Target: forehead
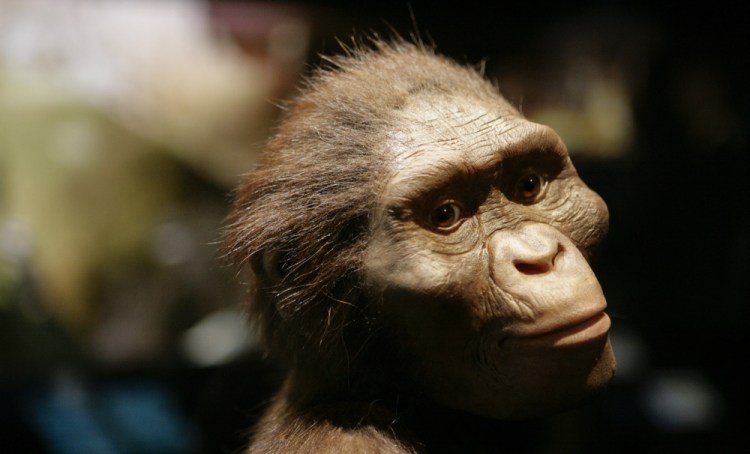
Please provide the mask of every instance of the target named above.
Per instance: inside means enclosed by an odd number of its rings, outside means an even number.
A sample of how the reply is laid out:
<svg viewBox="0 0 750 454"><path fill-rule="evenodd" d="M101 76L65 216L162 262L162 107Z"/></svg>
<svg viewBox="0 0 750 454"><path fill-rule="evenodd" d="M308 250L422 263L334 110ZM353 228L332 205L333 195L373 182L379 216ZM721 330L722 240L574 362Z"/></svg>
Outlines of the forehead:
<svg viewBox="0 0 750 454"><path fill-rule="evenodd" d="M392 171L391 188L412 186L425 179L435 180L452 171L473 172L494 168L505 158L521 152L530 147L551 148L563 147L556 134L548 128L528 121L502 99L483 101L443 95L439 96L423 96L410 100L399 113L396 123L402 125L390 134L387 145Z"/></svg>

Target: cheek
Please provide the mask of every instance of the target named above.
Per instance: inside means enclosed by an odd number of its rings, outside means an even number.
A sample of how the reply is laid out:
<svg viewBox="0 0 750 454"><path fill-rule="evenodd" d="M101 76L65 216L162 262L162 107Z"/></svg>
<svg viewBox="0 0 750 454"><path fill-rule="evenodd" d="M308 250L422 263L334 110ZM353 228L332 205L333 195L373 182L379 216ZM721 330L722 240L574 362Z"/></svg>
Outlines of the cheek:
<svg viewBox="0 0 750 454"><path fill-rule="evenodd" d="M371 248L367 262L367 280L370 288L368 293L372 299L369 306L387 334L389 364L393 367L395 379L406 383L429 395L442 394L444 389L453 389L455 383L466 383L477 372L466 362L473 352L481 351L474 344L479 337L479 327L476 304L477 296L472 293L481 288L481 283L487 281L486 266L480 266L482 253L474 251L458 256L436 255L423 249L402 247Z"/></svg>
<svg viewBox="0 0 750 454"><path fill-rule="evenodd" d="M376 260L368 266L368 282L372 308L393 333L392 337L398 340L398 348L420 361L426 358L429 363L437 356L441 362L447 356L462 357L468 340L478 335L480 318L477 312L480 289L487 283L486 267L476 266L480 261L481 252L474 252L457 257L436 257L423 251L415 251L399 260Z"/></svg>
<svg viewBox="0 0 750 454"><path fill-rule="evenodd" d="M378 309L382 312L379 317L385 328L390 344L388 350L389 358L393 365L396 379L440 402L447 403L440 397L459 397L464 393L459 388L477 378L477 369L469 363L473 352L481 351L474 343L478 333L472 325L472 318L465 303L450 299L420 298L410 293L387 291Z"/></svg>
<svg viewBox="0 0 750 454"><path fill-rule="evenodd" d="M448 298L476 287L474 283L486 278L486 258L481 246L478 228L475 221L471 218L455 234L442 236L421 231L417 228L398 232L382 229L376 233L366 251L364 261L364 271L367 286L376 294L382 294L388 291L398 295L400 299L424 298L426 294L434 298L444 297Z"/></svg>

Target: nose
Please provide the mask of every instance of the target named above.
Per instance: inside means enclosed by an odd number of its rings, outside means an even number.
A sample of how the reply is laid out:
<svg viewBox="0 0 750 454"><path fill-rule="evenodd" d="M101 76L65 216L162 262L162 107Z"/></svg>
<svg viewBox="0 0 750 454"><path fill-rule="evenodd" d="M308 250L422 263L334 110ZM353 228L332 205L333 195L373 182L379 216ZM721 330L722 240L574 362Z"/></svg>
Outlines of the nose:
<svg viewBox="0 0 750 454"><path fill-rule="evenodd" d="M547 236L531 235L524 231L517 239L518 241L512 243L512 263L519 272L527 275L544 274L553 270L555 264L555 260L561 250L561 246L556 238L551 238Z"/></svg>
<svg viewBox="0 0 750 454"><path fill-rule="evenodd" d="M532 257L514 260L513 263L515 267L520 273L528 275L543 274L548 273L554 267L554 256L550 255L545 255L547 256Z"/></svg>
<svg viewBox="0 0 750 454"><path fill-rule="evenodd" d="M542 224L525 224L516 230L510 231L505 230L494 233L490 240L489 247L492 258L493 275L498 276L506 276L517 273L523 276L531 276L548 274L555 270L557 258L564 250L560 240L560 233L552 227Z"/></svg>

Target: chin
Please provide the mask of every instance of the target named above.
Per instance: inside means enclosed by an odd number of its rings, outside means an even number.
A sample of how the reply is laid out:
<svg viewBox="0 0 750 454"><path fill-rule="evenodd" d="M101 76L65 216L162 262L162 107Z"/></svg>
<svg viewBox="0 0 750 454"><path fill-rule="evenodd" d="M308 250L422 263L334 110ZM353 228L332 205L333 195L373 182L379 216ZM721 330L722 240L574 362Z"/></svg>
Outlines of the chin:
<svg viewBox="0 0 750 454"><path fill-rule="evenodd" d="M616 363L609 339L605 337L601 340L571 347L547 349L525 349L521 346L509 342L506 346L512 353L503 358L503 371L477 376L476 380L468 380L466 386L445 387L435 396L436 400L450 407L481 416L495 419L520 420L547 416L579 406L598 394L611 382L615 375Z"/></svg>

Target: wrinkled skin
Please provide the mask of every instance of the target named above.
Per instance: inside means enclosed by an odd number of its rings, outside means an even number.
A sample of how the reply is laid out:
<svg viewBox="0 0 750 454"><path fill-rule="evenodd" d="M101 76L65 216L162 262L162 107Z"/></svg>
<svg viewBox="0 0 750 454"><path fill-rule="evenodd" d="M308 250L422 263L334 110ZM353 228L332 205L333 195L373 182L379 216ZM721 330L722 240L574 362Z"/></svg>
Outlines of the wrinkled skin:
<svg viewBox="0 0 750 454"><path fill-rule="evenodd" d="M382 315L393 325L403 356L404 373L434 399L449 406L492 417L513 418L534 416L569 405L609 382L614 372L614 358L607 335L610 324L602 291L585 257L606 230L608 215L605 203L579 179L558 136L549 128L526 121L506 106L430 98L417 100L403 111L405 130L395 132L386 148L394 168L373 224L374 233L365 262L368 282ZM445 230L430 225L430 211L448 202L454 202L462 209L457 222ZM514 185L528 174L540 175L546 183L534 200L520 200Z"/></svg>

